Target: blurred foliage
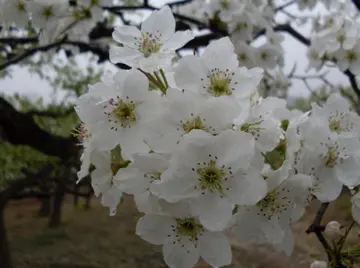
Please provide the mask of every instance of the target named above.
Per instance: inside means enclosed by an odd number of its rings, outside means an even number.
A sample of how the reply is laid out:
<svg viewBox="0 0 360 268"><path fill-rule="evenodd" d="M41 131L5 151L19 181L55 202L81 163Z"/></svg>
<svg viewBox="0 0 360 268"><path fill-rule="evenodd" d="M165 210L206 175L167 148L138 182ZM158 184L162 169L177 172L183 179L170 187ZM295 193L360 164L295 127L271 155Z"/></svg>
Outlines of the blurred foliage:
<svg viewBox="0 0 360 268"><path fill-rule="evenodd" d="M73 106L73 101L85 92L88 85L98 82L103 74L103 70L102 66L93 67L94 60L92 57L89 61L82 59L83 64L79 64L79 59L72 58L56 59L52 56L47 56L47 53L42 56L32 60L33 62L28 64L29 70L49 82L54 91L52 100L47 104L42 97L35 100L31 99L27 96L18 94L2 96L12 104L18 111L31 113L36 123L43 129L51 134L65 137L69 137L76 126L80 123ZM23 146L19 145L15 146L0 140L0 187L6 187L7 181L21 177L24 169L35 172L45 164L50 163L57 165L59 159L44 154L28 146ZM54 97L59 95L60 89L66 94L59 100Z"/></svg>

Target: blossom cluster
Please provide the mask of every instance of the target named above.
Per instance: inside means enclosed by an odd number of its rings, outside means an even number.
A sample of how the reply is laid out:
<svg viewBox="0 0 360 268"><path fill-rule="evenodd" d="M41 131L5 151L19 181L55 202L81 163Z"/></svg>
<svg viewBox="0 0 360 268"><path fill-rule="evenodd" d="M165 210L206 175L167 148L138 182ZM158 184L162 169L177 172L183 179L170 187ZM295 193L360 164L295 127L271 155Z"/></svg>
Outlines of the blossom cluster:
<svg viewBox="0 0 360 268"><path fill-rule="evenodd" d="M228 37L221 38L210 43L200 55L187 55L174 62L175 52L194 37L191 31L175 31L175 21L170 8L165 6L150 15L142 24L140 29L132 26L121 26L115 29L112 38L122 46L111 46L110 58L113 63L124 63L133 68L105 75L101 82L89 86L89 90L77 100L76 110L83 124L80 133L81 141L84 148L79 180L88 175L90 166L96 167L91 173L91 182L96 196L101 196L102 204L110 208L111 215L116 214L116 209L124 193L133 195L138 210L145 214L137 223L136 234L152 244L163 246L164 260L169 267L193 267L200 257L214 268L230 264L232 259L231 247L226 234L231 231L240 241L271 244L290 255L293 248L291 225L301 218L310 200L315 197L322 202L329 202L337 199L344 185L353 191L353 217L360 222L360 193L356 193L360 180L360 143L359 139L360 121L359 116L351 110L348 101L338 94L332 94L324 105L313 104L311 111L305 113L287 108L285 100L274 97L261 98L257 90L263 77L263 69L256 67L250 69L240 64L233 44ZM225 18L230 14L224 13L221 17Z"/></svg>

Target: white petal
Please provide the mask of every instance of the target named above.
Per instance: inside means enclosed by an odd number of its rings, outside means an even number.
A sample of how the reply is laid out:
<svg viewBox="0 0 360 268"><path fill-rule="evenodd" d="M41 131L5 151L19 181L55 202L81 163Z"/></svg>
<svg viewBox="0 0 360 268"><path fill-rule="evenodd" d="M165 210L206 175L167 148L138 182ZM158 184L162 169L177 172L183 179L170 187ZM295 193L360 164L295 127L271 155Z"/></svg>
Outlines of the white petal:
<svg viewBox="0 0 360 268"><path fill-rule="evenodd" d="M178 243L172 244L174 243L165 244L163 247L163 251L164 259L167 265L171 268L191 268L195 266L199 259L199 253L198 249L194 247L194 245L188 242L187 244L186 242L184 247Z"/></svg>
<svg viewBox="0 0 360 268"><path fill-rule="evenodd" d="M109 52L109 57L111 62L115 64L117 63L121 63L126 64L132 67L138 67L140 59L144 56L143 55L140 51L126 47L111 46Z"/></svg>
<svg viewBox="0 0 360 268"><path fill-rule="evenodd" d="M219 194L215 193L206 193L198 198L193 200L191 209L192 209L194 214L199 216L199 219L202 225L207 229L211 231L220 231L224 229L228 226L231 221L232 217L232 210L233 206L226 197L220 198Z"/></svg>
<svg viewBox="0 0 360 268"><path fill-rule="evenodd" d="M197 184L197 179L186 175L185 173L179 171L175 171L167 170L162 175L162 181L154 181L151 186L151 192L160 198L162 198L171 203L174 203L186 198L196 197L200 194L199 190L195 189L195 187Z"/></svg>
<svg viewBox="0 0 360 268"><path fill-rule="evenodd" d="M184 56L179 62L175 69L175 73L174 77L175 81L179 88L196 92L200 92L203 90L201 86L202 85L201 80L202 78L206 78L207 73L199 58L194 56L188 55L190 56Z"/></svg>
<svg viewBox="0 0 360 268"><path fill-rule="evenodd" d="M203 259L209 264L213 267L219 267L231 264L232 258L232 253L228 238L227 239L226 235L220 232L209 232L205 231L199 240L200 246L200 254Z"/></svg>
<svg viewBox="0 0 360 268"><path fill-rule="evenodd" d="M314 188L313 194L322 202L330 202L336 199L337 199L341 192L343 187L343 184L338 180L334 170L330 168L323 168L321 172L318 176L320 177L320 180L316 182L313 188Z"/></svg>
<svg viewBox="0 0 360 268"><path fill-rule="evenodd" d="M224 37L210 43L206 48L204 52L201 57L201 59L204 63L206 67L210 70L217 68L224 70L228 69L233 70L238 66L237 56L234 52L234 46L228 37Z"/></svg>
<svg viewBox="0 0 360 268"><path fill-rule="evenodd" d="M161 213L161 209L158 200L159 200L156 196L152 195L149 191L145 191L145 192L134 195L134 197L135 203L139 212L150 214L159 214Z"/></svg>
<svg viewBox="0 0 360 268"><path fill-rule="evenodd" d="M259 172L253 168L249 168L244 175L238 172L238 174L234 174L234 177L225 182L223 187L230 190L224 190L225 195L229 197L229 198L234 204L245 205L254 205L260 200L266 196L267 190L267 186L266 182Z"/></svg>
<svg viewBox="0 0 360 268"><path fill-rule="evenodd" d="M335 168L336 168L337 179L338 178L340 182L349 187L352 188L355 186L360 184L360 164L358 160L354 157L350 157L346 159L344 159L343 163L339 163Z"/></svg>
<svg viewBox="0 0 360 268"><path fill-rule="evenodd" d="M127 25L123 26L116 27L112 35L113 39L117 42L124 44L126 46L137 49L137 46L134 44L137 43L136 39L140 39L142 37L141 33L137 27L133 26L125 26Z"/></svg>
<svg viewBox="0 0 360 268"><path fill-rule="evenodd" d="M154 215L148 214L139 219L136 226L136 234L140 236L143 239L151 243L156 245L160 245L164 243L168 235L172 233L171 226L177 224L173 218L166 216Z"/></svg>
<svg viewBox="0 0 360 268"><path fill-rule="evenodd" d="M159 38L161 43L165 42L174 34L175 30L175 20L171 10L169 6L165 6L160 9L161 10L155 11L153 11L149 17L142 23L141 27L141 31L149 33L158 38Z"/></svg>
<svg viewBox="0 0 360 268"><path fill-rule="evenodd" d="M240 169L244 170L249 167L250 163L254 156L255 150L255 143L253 137L249 134L239 131L227 130L222 132L214 138L214 144L212 149L214 154L218 157L217 165L220 166L224 165L228 167L231 166L232 168L232 172L236 172Z"/></svg>
<svg viewBox="0 0 360 268"><path fill-rule="evenodd" d="M128 75L126 78L123 82L123 92L122 90L123 97L127 97L131 100L136 101L143 101L147 96L148 92L149 82L146 76L139 71L137 70L131 69L133 70L128 71Z"/></svg>
<svg viewBox="0 0 360 268"><path fill-rule="evenodd" d="M174 51L182 47L187 43L194 38L193 32L189 30L185 30L187 31L178 31L168 40L166 42L162 47L161 50L165 52L168 51Z"/></svg>

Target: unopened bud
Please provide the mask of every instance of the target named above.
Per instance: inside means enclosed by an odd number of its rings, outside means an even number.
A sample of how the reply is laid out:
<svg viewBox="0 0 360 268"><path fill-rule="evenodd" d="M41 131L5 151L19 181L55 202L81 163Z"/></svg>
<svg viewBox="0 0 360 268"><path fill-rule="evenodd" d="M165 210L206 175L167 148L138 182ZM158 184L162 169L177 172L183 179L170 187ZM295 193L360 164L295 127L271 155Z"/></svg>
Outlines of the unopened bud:
<svg viewBox="0 0 360 268"><path fill-rule="evenodd" d="M314 261L310 266L310 268L328 268L327 263L328 262L322 261Z"/></svg>
<svg viewBox="0 0 360 268"><path fill-rule="evenodd" d="M329 238L331 240L335 240L339 238L341 236L341 232L340 227L341 229L341 224L339 222L335 221L330 221L326 226L324 233L328 239Z"/></svg>

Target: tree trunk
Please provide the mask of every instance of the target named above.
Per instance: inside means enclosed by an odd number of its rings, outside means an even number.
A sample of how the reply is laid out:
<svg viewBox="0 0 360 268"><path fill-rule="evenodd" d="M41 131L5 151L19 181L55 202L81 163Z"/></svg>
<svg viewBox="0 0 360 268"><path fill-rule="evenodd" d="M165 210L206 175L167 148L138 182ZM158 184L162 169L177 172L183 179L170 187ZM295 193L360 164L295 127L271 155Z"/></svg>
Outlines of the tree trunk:
<svg viewBox="0 0 360 268"><path fill-rule="evenodd" d="M0 267L3 268L13 268L9 245L7 235L4 216L4 210L0 208Z"/></svg>
<svg viewBox="0 0 360 268"><path fill-rule="evenodd" d="M91 208L91 204L92 192L86 197L86 201L84 206L84 210L89 210Z"/></svg>
<svg viewBox="0 0 360 268"><path fill-rule="evenodd" d="M55 228L59 226L61 222L61 211L65 193L65 186L63 182L58 182L56 186L55 193L53 200L53 204L51 213L49 221L49 227L51 228Z"/></svg>
<svg viewBox="0 0 360 268"><path fill-rule="evenodd" d="M51 210L51 198L49 197L47 198L43 198L39 199L41 203L41 206L38 215L41 217L46 217L50 216Z"/></svg>

